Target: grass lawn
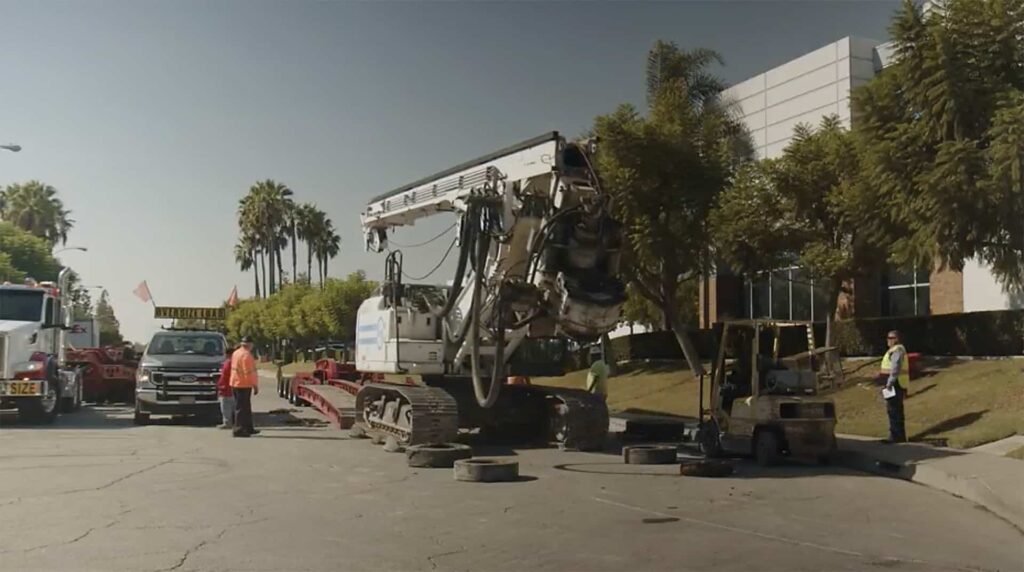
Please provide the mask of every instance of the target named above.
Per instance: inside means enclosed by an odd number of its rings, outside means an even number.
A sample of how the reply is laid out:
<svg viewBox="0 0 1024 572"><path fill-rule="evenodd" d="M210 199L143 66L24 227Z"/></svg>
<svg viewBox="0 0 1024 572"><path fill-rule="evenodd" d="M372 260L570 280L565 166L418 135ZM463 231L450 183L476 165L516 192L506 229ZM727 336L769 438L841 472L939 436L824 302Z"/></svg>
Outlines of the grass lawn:
<svg viewBox="0 0 1024 572"><path fill-rule="evenodd" d="M922 376L911 381L910 395L905 404L908 435L915 440L944 440L950 447L967 448L1024 432L1024 360L1000 360L959 362L948 365L933 364L925 368ZM696 416L698 383L682 364L667 363L626 366L609 380L609 407L614 411L639 411L690 416ZM887 436L887 419L879 388L869 379L877 368L877 362L848 362L846 385L832 395L837 403L838 432L880 437ZM578 371L559 378L538 378L534 383L567 387L584 387L586 371Z"/></svg>
<svg viewBox="0 0 1024 572"><path fill-rule="evenodd" d="M698 394L699 382L685 365L673 361L659 364L630 364L618 367L614 376L608 379L608 406L614 412L633 411L696 417L698 413ZM585 387L587 370L571 372L563 377L553 378L536 378L532 380L533 384L583 389ZM709 394L705 387L705 400Z"/></svg>

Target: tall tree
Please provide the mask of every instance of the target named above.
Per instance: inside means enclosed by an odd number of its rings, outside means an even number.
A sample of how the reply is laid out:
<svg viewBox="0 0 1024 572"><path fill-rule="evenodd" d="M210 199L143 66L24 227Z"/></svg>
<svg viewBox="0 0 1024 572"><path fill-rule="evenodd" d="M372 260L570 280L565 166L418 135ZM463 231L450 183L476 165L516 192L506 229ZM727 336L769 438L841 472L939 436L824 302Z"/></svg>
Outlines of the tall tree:
<svg viewBox="0 0 1024 572"><path fill-rule="evenodd" d="M83 287L79 275L73 271L69 274L67 290L68 289L74 319L87 319L93 316L93 311L91 297L88 289Z"/></svg>
<svg viewBox="0 0 1024 572"><path fill-rule="evenodd" d="M604 189L612 198L612 212L622 224L627 240L628 275L637 291L661 308L694 369L699 370L699 361L688 337L678 297L680 280L707 272L712 262L707 246L710 240L709 215L718 197L728 185L737 167L752 156L752 146L744 126L717 92L694 84L694 78L711 77L708 58L659 42L654 49L663 52L660 57L687 63L673 68L672 77L662 72L656 84L649 111L645 117L630 105L620 106L614 113L598 117L593 131L599 138L598 168Z"/></svg>
<svg viewBox="0 0 1024 572"><path fill-rule="evenodd" d="M742 169L731 187L721 198L719 206L712 216L717 255L735 270L750 275L796 264L809 276L825 286L827 305L826 345L831 345L833 326L839 296L845 284L879 266L885 257L870 233L864 232L861 220L873 207L859 182L860 163L853 135L843 128L838 118L833 116L824 119L816 131L802 123L796 127L793 139L779 159L748 166Z"/></svg>
<svg viewBox="0 0 1024 572"><path fill-rule="evenodd" d="M254 274L254 280L255 296L260 298L260 289L258 269L255 266L255 240L252 235L242 234L239 239L234 248L234 254L235 260L239 265L240 269L244 272L252 269Z"/></svg>
<svg viewBox="0 0 1024 572"><path fill-rule="evenodd" d="M0 281L19 281L29 277L39 281L48 280L56 280L61 264L51 255L51 245L44 239L35 236L9 222L0 222Z"/></svg>
<svg viewBox="0 0 1024 572"><path fill-rule="evenodd" d="M13 184L0 191L0 216L4 220L12 223L38 237L46 240L51 244L66 243L68 234L74 223L69 217L70 212L65 209L56 189L49 185L34 180L23 184Z"/></svg>
<svg viewBox="0 0 1024 572"><path fill-rule="evenodd" d="M121 344L124 341L119 329L120 324L109 301L109 296L107 291L103 290L97 303L96 302L95 315L98 326L100 336L100 344L105 346Z"/></svg>
<svg viewBox="0 0 1024 572"><path fill-rule="evenodd" d="M318 236L322 228L322 221L326 220L326 215L312 204L306 203L297 207L296 212L296 226L297 238L306 242L307 248L307 271L306 269L307 284L311 283L312 271L312 262L314 251L314 244L319 240Z"/></svg>
<svg viewBox="0 0 1024 572"><path fill-rule="evenodd" d="M268 295L276 291L283 269L280 261L281 251L287 244L289 234L286 223L286 212L293 207L292 191L286 186L273 180L267 179L256 183L250 189L248 194L240 200L238 212L239 231L243 235L248 234L255 237L266 258L263 262L263 270L270 278L264 286L264 293Z"/></svg>
<svg viewBox="0 0 1024 572"><path fill-rule="evenodd" d="M863 145L867 186L877 207L864 221L866 229L887 241L898 263L931 265L934 259L959 270L967 259L976 257L990 265L1008 284L1024 285L1024 115L1024 0L947 0L926 14L912 2L906 1L890 26L897 60L854 94L855 128Z"/></svg>
<svg viewBox="0 0 1024 572"><path fill-rule="evenodd" d="M332 221L327 218L317 244L317 254L320 265L321 286L323 286L324 282L328 276L328 265L330 260L337 256L340 251L340 236L335 232Z"/></svg>
<svg viewBox="0 0 1024 572"><path fill-rule="evenodd" d="M291 246L292 270L291 275L292 283L296 283L296 276L298 275L297 264L298 223L299 210L299 206L292 202L286 206L285 213L285 228L287 232Z"/></svg>

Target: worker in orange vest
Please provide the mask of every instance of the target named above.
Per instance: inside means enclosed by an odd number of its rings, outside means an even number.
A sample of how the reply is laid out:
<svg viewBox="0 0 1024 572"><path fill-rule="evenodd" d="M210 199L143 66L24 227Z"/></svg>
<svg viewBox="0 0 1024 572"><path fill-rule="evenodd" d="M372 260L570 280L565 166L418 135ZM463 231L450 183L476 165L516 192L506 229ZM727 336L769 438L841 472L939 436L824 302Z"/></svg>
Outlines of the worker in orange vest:
<svg viewBox="0 0 1024 572"><path fill-rule="evenodd" d="M249 437L260 432L253 427L253 421L251 401L252 396L259 393L258 376L252 351L252 340L247 336L242 339L240 347L234 351L231 357L231 372L230 385L234 394L235 406L235 413L233 433L233 437Z"/></svg>

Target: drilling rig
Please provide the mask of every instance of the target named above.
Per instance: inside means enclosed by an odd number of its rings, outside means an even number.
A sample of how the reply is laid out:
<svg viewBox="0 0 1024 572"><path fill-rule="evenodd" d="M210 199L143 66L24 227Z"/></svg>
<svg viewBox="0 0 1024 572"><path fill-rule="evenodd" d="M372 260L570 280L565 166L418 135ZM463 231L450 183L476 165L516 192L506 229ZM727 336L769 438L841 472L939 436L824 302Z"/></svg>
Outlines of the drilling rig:
<svg viewBox="0 0 1024 572"><path fill-rule="evenodd" d="M386 254L385 277L377 292L358 308L356 366L359 372L419 377L421 383L373 383L362 386L355 399L359 426L373 436L389 436L404 444L451 441L460 428L476 428L499 435L542 440L581 450L599 448L608 431L608 411L603 398L580 390L506 384L511 357L531 343L591 342L616 327L626 295L619 271L622 229L609 213L609 203L593 167L594 141L568 141L555 131L453 167L373 198L360 216L368 250ZM402 251L389 248L390 231L445 212L457 218L451 252L458 254L454 277L444 285L405 284Z"/></svg>

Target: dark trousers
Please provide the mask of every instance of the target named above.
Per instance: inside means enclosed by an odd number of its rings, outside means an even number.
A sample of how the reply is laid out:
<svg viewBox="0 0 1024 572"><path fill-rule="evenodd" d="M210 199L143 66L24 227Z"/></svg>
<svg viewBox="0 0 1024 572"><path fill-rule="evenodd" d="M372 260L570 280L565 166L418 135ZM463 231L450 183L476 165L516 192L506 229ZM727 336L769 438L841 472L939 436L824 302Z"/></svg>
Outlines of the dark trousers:
<svg viewBox="0 0 1024 572"><path fill-rule="evenodd" d="M233 434L251 434L254 430L251 404L252 388L232 388L235 403L234 425Z"/></svg>
<svg viewBox="0 0 1024 572"><path fill-rule="evenodd" d="M904 414L904 399L906 394L904 389L897 384L894 387L896 391L895 396L885 400L889 422L889 432L890 440L897 441L906 441L905 423Z"/></svg>

